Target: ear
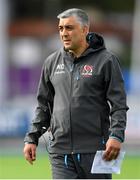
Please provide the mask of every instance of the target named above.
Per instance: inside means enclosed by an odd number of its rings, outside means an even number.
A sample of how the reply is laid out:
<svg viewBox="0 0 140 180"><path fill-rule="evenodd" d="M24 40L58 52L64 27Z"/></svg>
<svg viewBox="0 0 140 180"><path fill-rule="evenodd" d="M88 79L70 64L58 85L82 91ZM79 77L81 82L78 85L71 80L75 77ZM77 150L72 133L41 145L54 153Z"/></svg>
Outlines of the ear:
<svg viewBox="0 0 140 180"><path fill-rule="evenodd" d="M83 29L83 33L87 35L89 32L89 26L84 26Z"/></svg>

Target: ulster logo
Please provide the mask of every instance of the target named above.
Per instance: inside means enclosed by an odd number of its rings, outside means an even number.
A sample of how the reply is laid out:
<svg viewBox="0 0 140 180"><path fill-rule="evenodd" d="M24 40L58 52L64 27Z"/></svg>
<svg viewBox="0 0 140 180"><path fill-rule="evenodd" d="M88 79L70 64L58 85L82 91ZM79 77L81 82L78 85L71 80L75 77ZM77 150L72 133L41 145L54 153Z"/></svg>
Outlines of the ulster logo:
<svg viewBox="0 0 140 180"><path fill-rule="evenodd" d="M87 77L89 77L93 75L93 66L91 65L84 65L83 69L82 70L82 74L81 72L82 76Z"/></svg>

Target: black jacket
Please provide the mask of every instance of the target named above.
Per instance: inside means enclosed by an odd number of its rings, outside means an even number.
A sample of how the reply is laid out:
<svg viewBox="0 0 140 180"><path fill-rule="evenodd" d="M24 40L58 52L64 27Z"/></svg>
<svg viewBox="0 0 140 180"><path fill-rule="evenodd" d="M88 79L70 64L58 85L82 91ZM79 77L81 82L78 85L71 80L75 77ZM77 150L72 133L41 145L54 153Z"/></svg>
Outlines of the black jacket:
<svg viewBox="0 0 140 180"><path fill-rule="evenodd" d="M48 130L48 150L52 153L87 153L94 152L97 150L106 148L104 142L106 142L109 136L113 136L123 142L124 140L124 133L126 125L126 112L128 108L126 104L126 96L124 88L124 84L118 60L116 56L106 50L103 39L102 37L95 33L91 33L87 36L87 40L91 46L78 58L75 58L68 52L62 49L50 55L46 60L43 67L37 96L38 102L38 106L36 110L36 116L32 123L31 129L25 138L25 142L28 142L38 144L38 140L41 135Z"/></svg>

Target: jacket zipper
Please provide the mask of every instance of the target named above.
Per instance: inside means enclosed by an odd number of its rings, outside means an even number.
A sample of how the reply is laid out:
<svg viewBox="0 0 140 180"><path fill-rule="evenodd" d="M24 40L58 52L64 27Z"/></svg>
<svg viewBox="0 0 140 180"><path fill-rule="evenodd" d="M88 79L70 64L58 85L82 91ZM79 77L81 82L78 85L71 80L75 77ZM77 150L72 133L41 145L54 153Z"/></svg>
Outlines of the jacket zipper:
<svg viewBox="0 0 140 180"><path fill-rule="evenodd" d="M73 63L70 69L71 81L70 95L70 134L71 148L71 154L73 154L73 139L72 132L72 128L71 115L72 117L71 112L71 106L72 94L73 90L72 92L73 88L73 75L74 65L76 64Z"/></svg>

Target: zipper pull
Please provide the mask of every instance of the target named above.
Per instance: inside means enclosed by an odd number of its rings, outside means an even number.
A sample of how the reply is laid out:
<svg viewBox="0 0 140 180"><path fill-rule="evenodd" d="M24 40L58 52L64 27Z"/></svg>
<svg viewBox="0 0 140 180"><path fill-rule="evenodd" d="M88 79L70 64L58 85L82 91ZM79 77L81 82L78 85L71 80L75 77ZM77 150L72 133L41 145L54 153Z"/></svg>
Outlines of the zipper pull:
<svg viewBox="0 0 140 180"><path fill-rule="evenodd" d="M76 78L77 80L77 82L80 78L80 69L78 69Z"/></svg>
<svg viewBox="0 0 140 180"><path fill-rule="evenodd" d="M72 66L70 68L70 72L72 72L74 68L74 64L72 64Z"/></svg>

